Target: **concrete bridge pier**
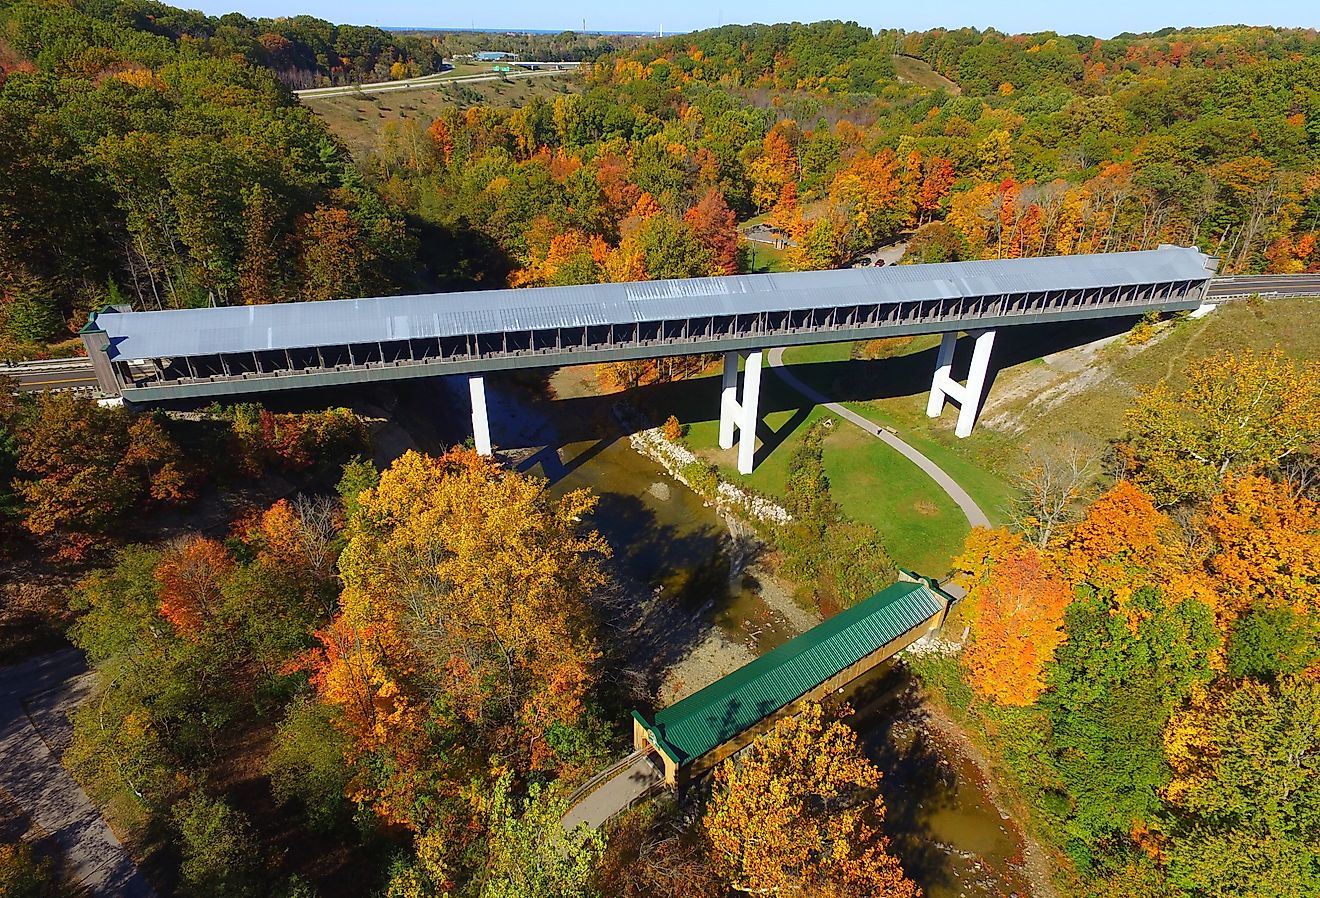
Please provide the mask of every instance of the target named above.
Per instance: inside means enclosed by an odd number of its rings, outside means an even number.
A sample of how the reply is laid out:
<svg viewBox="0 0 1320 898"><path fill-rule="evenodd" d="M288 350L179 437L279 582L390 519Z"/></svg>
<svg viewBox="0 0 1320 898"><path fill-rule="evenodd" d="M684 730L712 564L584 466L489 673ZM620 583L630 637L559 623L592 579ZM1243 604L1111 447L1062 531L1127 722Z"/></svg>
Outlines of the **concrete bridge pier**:
<svg viewBox="0 0 1320 898"><path fill-rule="evenodd" d="M724 354L719 432L719 446L723 449L732 449L735 429L739 438L738 471L745 475L753 473L756 444L756 432L763 353L762 349L748 352L728 352ZM739 358L745 358L742 397L738 395Z"/></svg>
<svg viewBox="0 0 1320 898"><path fill-rule="evenodd" d="M927 408L927 417L936 418L940 416L946 399L951 399L959 404L959 414L955 429L955 436L965 438L971 434L981 404L991 351L995 335L995 330L968 331L975 341L970 367L965 386L952 378L952 368L958 335L956 331L943 333L937 357L937 362Z"/></svg>
<svg viewBox="0 0 1320 898"><path fill-rule="evenodd" d="M484 385L484 376L469 376L469 382L475 450L482 455L489 456L493 454L487 410L486 397Z"/></svg>

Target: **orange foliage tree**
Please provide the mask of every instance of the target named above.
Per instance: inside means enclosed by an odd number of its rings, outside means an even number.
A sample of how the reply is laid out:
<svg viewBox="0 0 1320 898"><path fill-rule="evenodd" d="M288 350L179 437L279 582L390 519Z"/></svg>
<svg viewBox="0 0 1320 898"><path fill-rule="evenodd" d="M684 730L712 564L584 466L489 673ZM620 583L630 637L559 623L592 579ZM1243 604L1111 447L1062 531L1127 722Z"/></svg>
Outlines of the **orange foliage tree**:
<svg viewBox="0 0 1320 898"><path fill-rule="evenodd" d="M1146 585L1159 585L1176 572L1178 565L1177 538L1172 521L1156 508L1150 496L1129 481L1120 481L1091 505L1085 516L1062 541L1059 565L1066 577L1075 583L1088 584L1119 606L1124 605L1136 589Z"/></svg>
<svg viewBox="0 0 1320 898"><path fill-rule="evenodd" d="M710 248L714 256L714 262L711 274L718 275L736 274L738 269L737 250L738 237L735 217L718 188L711 187L697 204L684 215L685 222L691 227L703 244Z"/></svg>
<svg viewBox="0 0 1320 898"><path fill-rule="evenodd" d="M102 409L93 400L70 393L47 393L38 398L35 413L24 417L18 427L15 492L23 499L22 514L26 529L39 536L60 535L60 554L76 558L90 546L103 542L131 509L153 502L177 502L188 498L190 476L181 453L159 418L148 415L134 418L122 409Z"/></svg>
<svg viewBox="0 0 1320 898"><path fill-rule="evenodd" d="M972 627L973 641L962 654L961 660L970 684L979 695L1005 705L1027 705L1033 703L1045 689L1043 674L1046 666L1065 639L1063 624L1065 611L1072 599L1072 588L1055 571L1047 556L1040 549L1028 548L1009 555L998 562L986 582L970 595L977 608Z"/></svg>
<svg viewBox="0 0 1320 898"><path fill-rule="evenodd" d="M1257 475L1246 475L1230 482L1224 492L1213 498L1205 525L1217 545L1208 565L1222 586L1230 609L1238 614L1258 601L1276 607L1291 604L1298 614L1320 614L1320 504L1296 493L1291 487Z"/></svg>
<svg viewBox="0 0 1320 898"><path fill-rule="evenodd" d="M177 543L166 552L155 571L155 578L159 585L160 611L180 635L195 641L201 638L202 632L220 624L223 581L234 568L234 562L227 549L215 539L195 537Z"/></svg>

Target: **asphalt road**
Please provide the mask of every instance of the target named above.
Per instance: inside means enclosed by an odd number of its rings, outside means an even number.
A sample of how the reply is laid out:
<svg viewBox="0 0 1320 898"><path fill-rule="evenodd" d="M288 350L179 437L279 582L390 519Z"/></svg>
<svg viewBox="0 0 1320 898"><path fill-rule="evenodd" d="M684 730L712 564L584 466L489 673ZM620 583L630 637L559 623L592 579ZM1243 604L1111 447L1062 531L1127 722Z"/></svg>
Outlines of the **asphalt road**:
<svg viewBox="0 0 1320 898"><path fill-rule="evenodd" d="M0 789L29 816L34 830L57 851L67 878L81 884L81 893L98 898L154 898L154 892L84 792L59 761L71 733L66 713L87 696L91 685L83 656L72 648L0 669Z"/></svg>
<svg viewBox="0 0 1320 898"><path fill-rule="evenodd" d="M1294 275L1251 275L1217 278L1212 281L1208 296L1214 298L1242 297L1257 294L1264 295L1291 296L1320 295L1320 274L1298 274Z"/></svg>
<svg viewBox="0 0 1320 898"><path fill-rule="evenodd" d="M1216 278L1212 281L1207 298L1223 300L1242 298L1257 294L1267 297L1320 296L1320 274L1299 274L1295 275L1254 275ZM0 367L0 372L14 377L19 392L73 389L95 389L96 381L89 362L82 359L71 359L45 363L24 363L10 367ZM530 72L518 77L542 74L560 74L555 72ZM357 88L333 88L329 90L352 90ZM502 76L494 76L479 76L483 80Z"/></svg>
<svg viewBox="0 0 1320 898"><path fill-rule="evenodd" d="M25 392L70 389L96 389L97 382L89 362L85 360L76 360L76 364L65 363L47 366L38 365L30 366L0 367L0 374L7 374L16 381L18 391Z"/></svg>

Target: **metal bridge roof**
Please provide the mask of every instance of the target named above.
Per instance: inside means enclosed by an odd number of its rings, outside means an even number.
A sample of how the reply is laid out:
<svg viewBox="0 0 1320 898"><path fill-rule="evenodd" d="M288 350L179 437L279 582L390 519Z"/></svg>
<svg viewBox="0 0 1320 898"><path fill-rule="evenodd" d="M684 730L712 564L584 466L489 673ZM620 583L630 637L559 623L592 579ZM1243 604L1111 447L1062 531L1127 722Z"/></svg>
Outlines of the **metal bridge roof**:
<svg viewBox="0 0 1320 898"><path fill-rule="evenodd" d="M656 714L650 731L664 743L661 747L680 765L686 765L726 742L940 612L949 598L927 582L899 582L829 619L699 691Z"/></svg>
<svg viewBox="0 0 1320 898"><path fill-rule="evenodd" d="M1129 286L1210 279L1207 257L1193 248L1167 247L1139 252L966 262L557 287L477 291L295 303L141 312L102 312L87 330L103 330L110 338L112 358L158 358L304 348L653 321L670 321L698 317L951 298Z"/></svg>

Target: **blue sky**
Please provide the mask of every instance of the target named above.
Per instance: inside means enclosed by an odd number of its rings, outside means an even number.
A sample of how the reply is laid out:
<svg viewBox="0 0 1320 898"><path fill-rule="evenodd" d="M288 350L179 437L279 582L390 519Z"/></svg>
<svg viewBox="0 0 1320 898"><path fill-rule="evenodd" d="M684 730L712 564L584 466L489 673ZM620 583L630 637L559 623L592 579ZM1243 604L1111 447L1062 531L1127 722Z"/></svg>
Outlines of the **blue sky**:
<svg viewBox="0 0 1320 898"><path fill-rule="evenodd" d="M1232 23L1320 27L1320 14L1314 2L1267 0L1237 2L1170 0L1011 0L1007 2L943 0L881 4L864 0L830 0L824 3L787 2L780 0L670 0L660 3L621 3L616 0L493 0L466 4L439 4L410 0L204 0L196 5L210 14L237 11L256 16L311 14L334 21L387 26L407 25L443 27L578 29L584 21L590 30L687 31L728 23L771 22L826 19L854 20L872 28L899 27L911 30L960 26L993 27L1010 32L1049 30L1109 37L1118 32L1155 30L1168 25L1185 26ZM176 5L192 7L197 0L172 0Z"/></svg>

